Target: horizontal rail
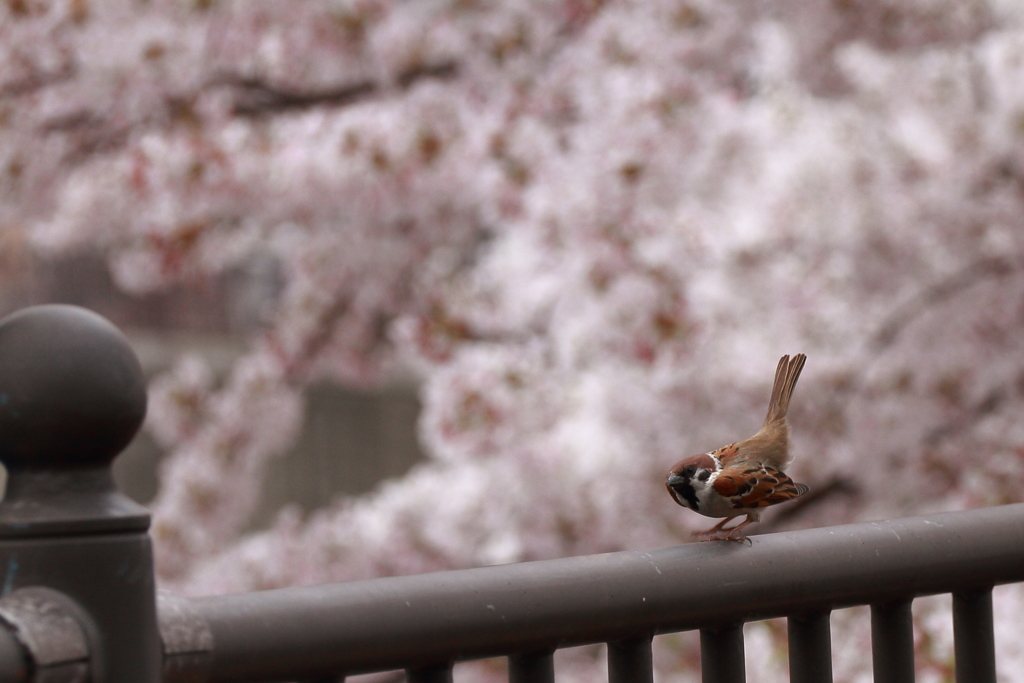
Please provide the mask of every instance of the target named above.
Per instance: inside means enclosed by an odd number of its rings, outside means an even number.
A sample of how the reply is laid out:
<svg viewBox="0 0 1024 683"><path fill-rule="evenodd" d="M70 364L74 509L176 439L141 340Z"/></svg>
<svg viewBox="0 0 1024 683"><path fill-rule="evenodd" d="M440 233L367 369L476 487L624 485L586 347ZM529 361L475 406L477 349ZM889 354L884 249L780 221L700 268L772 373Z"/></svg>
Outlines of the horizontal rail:
<svg viewBox="0 0 1024 683"><path fill-rule="evenodd" d="M641 638L660 633L727 626L753 620L790 615L811 615L851 605L891 603L921 595L985 590L995 584L1024 581L1024 504L751 537L751 545L726 542L696 543L644 552L634 551L307 587L290 588L188 600L189 606L209 627L214 645L208 672L212 681L314 679L334 674L446 666L453 661L503 655L543 652L561 647Z"/></svg>

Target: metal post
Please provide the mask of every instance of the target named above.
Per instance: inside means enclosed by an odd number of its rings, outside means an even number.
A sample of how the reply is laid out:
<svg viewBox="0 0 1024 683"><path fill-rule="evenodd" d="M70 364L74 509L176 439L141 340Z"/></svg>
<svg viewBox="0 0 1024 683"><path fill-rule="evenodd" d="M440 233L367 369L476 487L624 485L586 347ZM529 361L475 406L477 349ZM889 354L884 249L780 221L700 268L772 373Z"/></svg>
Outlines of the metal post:
<svg viewBox="0 0 1024 683"><path fill-rule="evenodd" d="M742 623L716 628L706 628L700 630L702 683L745 683L745 658Z"/></svg>
<svg viewBox="0 0 1024 683"><path fill-rule="evenodd" d="M452 683L452 666L449 664L414 668L407 670L406 675L407 683Z"/></svg>
<svg viewBox="0 0 1024 683"><path fill-rule="evenodd" d="M12 633L5 629L0 629L0 681L7 683L14 683L28 680L28 664L24 656L24 650Z"/></svg>
<svg viewBox="0 0 1024 683"><path fill-rule="evenodd" d="M609 683L652 683L653 679L652 650L652 638L649 636L635 639L608 642L608 653Z"/></svg>
<svg viewBox="0 0 1024 683"><path fill-rule="evenodd" d="M812 614L791 616L787 619L788 627L790 678L791 683L832 683L833 679L831 655L830 612L818 612Z"/></svg>
<svg viewBox="0 0 1024 683"><path fill-rule="evenodd" d="M81 674L93 683L156 683L160 680L161 644L157 625L153 568L146 510L116 491L111 472L112 459L131 441L145 417L146 387L139 362L121 333L101 316L73 306L49 305L27 308L0 321L0 459L8 471L7 489L0 508L0 620L14 634L27 656L34 680L73 680Z"/></svg>
<svg viewBox="0 0 1024 683"><path fill-rule="evenodd" d="M509 656L508 660L509 670L509 683L554 683L553 651L546 650L542 651L517 654Z"/></svg>
<svg viewBox="0 0 1024 683"><path fill-rule="evenodd" d="M992 598L991 589L982 592L962 593L953 593L954 650L955 654L955 674L957 683L995 683L996 677Z"/></svg>
<svg viewBox="0 0 1024 683"><path fill-rule="evenodd" d="M907 599L883 604L875 604L871 606L871 624L872 658L875 683L912 683L915 679L913 635L911 600Z"/></svg>

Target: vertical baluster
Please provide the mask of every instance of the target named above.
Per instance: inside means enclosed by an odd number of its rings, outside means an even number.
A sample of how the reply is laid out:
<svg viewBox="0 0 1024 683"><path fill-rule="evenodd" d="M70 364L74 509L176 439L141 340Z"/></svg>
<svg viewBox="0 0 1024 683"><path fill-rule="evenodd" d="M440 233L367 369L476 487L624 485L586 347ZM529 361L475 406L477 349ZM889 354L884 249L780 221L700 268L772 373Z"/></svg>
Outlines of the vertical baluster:
<svg viewBox="0 0 1024 683"><path fill-rule="evenodd" d="M702 629L700 633L701 639L701 663L703 683L745 683L744 648L742 623L723 627Z"/></svg>
<svg viewBox="0 0 1024 683"><path fill-rule="evenodd" d="M509 683L554 683L553 651L541 651L512 655L508 657L509 673Z"/></svg>
<svg viewBox="0 0 1024 683"><path fill-rule="evenodd" d="M995 683L996 679L994 634L991 589L976 593L954 593L953 598L953 612L955 667L956 683Z"/></svg>
<svg viewBox="0 0 1024 683"><path fill-rule="evenodd" d="M449 663L444 665L439 665L407 669L406 676L407 683L452 683L452 667Z"/></svg>
<svg viewBox="0 0 1024 683"><path fill-rule="evenodd" d="M874 683L912 683L915 677L911 599L889 603L872 605L871 611L872 656L874 676Z"/></svg>
<svg viewBox="0 0 1024 683"><path fill-rule="evenodd" d="M652 642L651 636L608 643L608 655L609 683L653 683L652 652L651 648Z"/></svg>
<svg viewBox="0 0 1024 683"><path fill-rule="evenodd" d="M790 678L791 683L833 683L831 652L830 617L829 611L813 614L792 616L787 619L788 630Z"/></svg>

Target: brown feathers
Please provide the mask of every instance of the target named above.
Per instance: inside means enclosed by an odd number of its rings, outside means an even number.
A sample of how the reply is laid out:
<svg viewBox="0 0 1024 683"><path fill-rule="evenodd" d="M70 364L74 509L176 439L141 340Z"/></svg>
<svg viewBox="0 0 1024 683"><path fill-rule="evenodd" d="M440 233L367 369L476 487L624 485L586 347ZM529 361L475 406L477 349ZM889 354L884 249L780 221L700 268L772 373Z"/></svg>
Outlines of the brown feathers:
<svg viewBox="0 0 1024 683"><path fill-rule="evenodd" d="M793 391L806 359L805 354L797 354L791 358L783 355L778 364L766 418L760 430L754 436L733 445L738 454L728 463L723 459L723 464L742 463L762 464L781 470L787 466L790 460L788 446L788 425L786 418Z"/></svg>
<svg viewBox="0 0 1024 683"><path fill-rule="evenodd" d="M718 494L729 499L733 507L739 510L765 507L786 501L797 497L809 489L806 485L794 483L788 476L772 467L752 467L748 468L724 468L714 482L713 487Z"/></svg>
<svg viewBox="0 0 1024 683"><path fill-rule="evenodd" d="M806 356L802 354L795 354L791 360L789 356L783 356L780 360L777 368L767 414L764 425L785 420L794 388L806 361Z"/></svg>
<svg viewBox="0 0 1024 683"><path fill-rule="evenodd" d="M793 482L783 471L789 462L787 414L794 389L806 360L804 353L792 356L782 356L777 367L766 418L761 428L754 436L707 453L684 459L675 465L670 472L666 483L669 491L678 504L710 517L725 518L708 532L694 535L709 539L745 540L741 530L758 519L762 508L796 498L809 491L806 485ZM728 521L745 513L747 520L729 530L723 527Z"/></svg>

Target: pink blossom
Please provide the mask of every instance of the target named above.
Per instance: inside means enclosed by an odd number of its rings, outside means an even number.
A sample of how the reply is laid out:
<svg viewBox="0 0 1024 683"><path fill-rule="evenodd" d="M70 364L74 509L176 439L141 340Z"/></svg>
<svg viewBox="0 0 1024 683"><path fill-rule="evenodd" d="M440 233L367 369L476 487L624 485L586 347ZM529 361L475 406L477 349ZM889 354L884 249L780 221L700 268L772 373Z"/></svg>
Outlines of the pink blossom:
<svg viewBox="0 0 1024 683"><path fill-rule="evenodd" d="M1021 501L1022 324L1024 15L1013 3L920 0L834 3L523 0L512 2L399 3L388 0L199 2L78 0L60 5L10 1L0 8L0 223L25 234L41 255L99 249L120 288L138 294L212 277L262 258L280 278L247 354L219 388L198 359L187 359L153 383L149 429L168 452L152 511L162 584L191 594L247 590L680 543L706 522L672 504L661 483L673 461L748 436L760 424L774 364L782 353L806 352L810 358L793 404L793 477L825 495L762 528L796 527ZM245 534L269 460L286 449L301 428L303 388L324 379L361 386L382 381L397 372L414 373L422 386L421 440L431 458L403 477L305 516L287 507L270 529ZM948 667L948 603L927 600L914 613L923 679L941 680ZM864 609L835 613L836 680L866 680ZM784 638L775 622L747 626L751 679L780 677ZM694 639L666 636L655 649L660 680L694 680ZM567 680L604 675L598 647L558 654ZM1000 662L1020 659L1011 636L999 635ZM468 668L483 678L501 675L492 662ZM1012 610L998 606L997 621L1010 634ZM999 592L1015 606L1014 587Z"/></svg>

